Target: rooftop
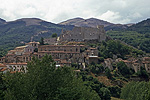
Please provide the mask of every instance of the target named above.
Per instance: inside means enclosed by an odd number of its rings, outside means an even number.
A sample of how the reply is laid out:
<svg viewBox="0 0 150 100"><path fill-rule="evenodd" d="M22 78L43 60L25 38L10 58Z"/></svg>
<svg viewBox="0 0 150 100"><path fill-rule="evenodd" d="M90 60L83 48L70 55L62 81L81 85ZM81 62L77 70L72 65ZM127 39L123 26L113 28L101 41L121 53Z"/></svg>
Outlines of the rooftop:
<svg viewBox="0 0 150 100"><path fill-rule="evenodd" d="M0 67L6 67L6 65L5 65L1 63L0 62Z"/></svg>
<svg viewBox="0 0 150 100"><path fill-rule="evenodd" d="M17 49L22 49L28 46L26 44L25 46L21 46L14 48Z"/></svg>
<svg viewBox="0 0 150 100"><path fill-rule="evenodd" d="M71 52L59 51L40 51L37 53L76 53L77 54L81 52Z"/></svg>
<svg viewBox="0 0 150 100"><path fill-rule="evenodd" d="M38 46L41 47L83 47L85 45L40 45L42 46Z"/></svg>
<svg viewBox="0 0 150 100"><path fill-rule="evenodd" d="M27 63L8 63L5 65L27 65Z"/></svg>

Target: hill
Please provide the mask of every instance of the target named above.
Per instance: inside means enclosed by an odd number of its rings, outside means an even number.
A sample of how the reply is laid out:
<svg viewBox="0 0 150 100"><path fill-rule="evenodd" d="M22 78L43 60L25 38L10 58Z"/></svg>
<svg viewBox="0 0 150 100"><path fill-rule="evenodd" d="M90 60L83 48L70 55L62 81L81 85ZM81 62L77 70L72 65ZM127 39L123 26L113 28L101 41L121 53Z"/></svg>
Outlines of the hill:
<svg viewBox="0 0 150 100"><path fill-rule="evenodd" d="M150 19L146 19L148 20L145 20L131 26L124 30L116 31L108 31L107 34L108 35L114 39L118 39L125 42L126 43L135 47L144 51L148 53L150 53Z"/></svg>
<svg viewBox="0 0 150 100"><path fill-rule="evenodd" d="M126 30L135 31L136 31L142 34L146 34L146 33L150 34L150 18L145 20L144 20L138 23L133 25Z"/></svg>
<svg viewBox="0 0 150 100"><path fill-rule="evenodd" d="M109 22L94 18L85 19L81 18L72 18L74 19L70 19L66 21L59 23L61 25L72 25L82 27L94 27L94 28L98 26L96 25L104 25L104 27L106 31L109 30L118 30L125 29L129 26L128 25L116 24L111 23Z"/></svg>
<svg viewBox="0 0 150 100"><path fill-rule="evenodd" d="M6 23L6 21L0 18L0 24L2 24Z"/></svg>
<svg viewBox="0 0 150 100"><path fill-rule="evenodd" d="M19 19L14 21L8 22L3 21L5 20L1 20L2 24L0 24L0 52L1 56L5 54L7 50L9 50L15 48L17 46L21 45L21 43L25 43L30 41L31 37L33 37L33 41L39 41L41 37L50 37L52 33L57 33L59 35L61 32L62 28L67 29L72 29L73 26L64 25L60 25L49 22L47 22L37 18L22 18L24 19Z"/></svg>
<svg viewBox="0 0 150 100"><path fill-rule="evenodd" d="M70 19L66 21L60 23L58 24L65 25L73 25L81 27L81 26L92 27L97 27L97 25L104 25L105 27L113 24L106 21L101 20L94 18L85 19L81 18L73 18L75 19Z"/></svg>

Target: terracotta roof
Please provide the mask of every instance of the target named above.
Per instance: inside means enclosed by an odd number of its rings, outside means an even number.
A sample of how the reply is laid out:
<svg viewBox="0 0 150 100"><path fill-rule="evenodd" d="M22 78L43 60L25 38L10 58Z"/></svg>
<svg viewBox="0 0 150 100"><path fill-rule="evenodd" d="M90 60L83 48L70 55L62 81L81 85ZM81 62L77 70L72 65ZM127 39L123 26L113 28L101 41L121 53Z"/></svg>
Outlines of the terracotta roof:
<svg viewBox="0 0 150 100"><path fill-rule="evenodd" d="M33 54L37 55L39 53L35 52Z"/></svg>
<svg viewBox="0 0 150 100"><path fill-rule="evenodd" d="M8 63L5 65L27 65L27 63Z"/></svg>
<svg viewBox="0 0 150 100"><path fill-rule="evenodd" d="M11 51L7 51L10 52L16 52L16 50L9 50Z"/></svg>
<svg viewBox="0 0 150 100"><path fill-rule="evenodd" d="M14 55L16 54L8 54L5 56L9 56Z"/></svg>
<svg viewBox="0 0 150 100"><path fill-rule="evenodd" d="M126 63L127 63L132 61L124 60L120 60Z"/></svg>
<svg viewBox="0 0 150 100"><path fill-rule="evenodd" d="M23 46L21 46L14 48L17 49L21 49L27 47L27 45Z"/></svg>
<svg viewBox="0 0 150 100"><path fill-rule="evenodd" d="M17 56L17 58L22 58L24 56Z"/></svg>
<svg viewBox="0 0 150 100"><path fill-rule="evenodd" d="M95 48L91 48L89 49L96 50L96 48Z"/></svg>
<svg viewBox="0 0 150 100"><path fill-rule="evenodd" d="M135 65L139 65L139 63L132 63Z"/></svg>
<svg viewBox="0 0 150 100"><path fill-rule="evenodd" d="M42 47L83 47L85 45L43 45L39 46L39 48Z"/></svg>
<svg viewBox="0 0 150 100"><path fill-rule="evenodd" d="M150 61L144 61L141 63L150 64Z"/></svg>
<svg viewBox="0 0 150 100"><path fill-rule="evenodd" d="M0 67L6 67L6 65L5 65L1 63L0 62Z"/></svg>
<svg viewBox="0 0 150 100"><path fill-rule="evenodd" d="M60 61L62 59L54 59L54 61Z"/></svg>
<svg viewBox="0 0 150 100"><path fill-rule="evenodd" d="M81 53L79 52L72 52L60 51L40 51L37 53Z"/></svg>
<svg viewBox="0 0 150 100"><path fill-rule="evenodd" d="M25 43L28 44L34 43L41 44L39 42L28 42L30 43Z"/></svg>
<svg viewBox="0 0 150 100"><path fill-rule="evenodd" d="M87 50L85 51L90 52L92 50Z"/></svg>
<svg viewBox="0 0 150 100"><path fill-rule="evenodd" d="M1 73L2 72L8 69L9 68L4 68L0 69Z"/></svg>
<svg viewBox="0 0 150 100"><path fill-rule="evenodd" d="M16 52L20 51L18 52L23 52L25 50L16 50Z"/></svg>
<svg viewBox="0 0 150 100"><path fill-rule="evenodd" d="M72 70L76 72L82 72L79 70Z"/></svg>
<svg viewBox="0 0 150 100"><path fill-rule="evenodd" d="M12 71L9 73L16 73L16 71Z"/></svg>
<svg viewBox="0 0 150 100"><path fill-rule="evenodd" d="M22 55L25 55L32 54L32 52L27 52Z"/></svg>

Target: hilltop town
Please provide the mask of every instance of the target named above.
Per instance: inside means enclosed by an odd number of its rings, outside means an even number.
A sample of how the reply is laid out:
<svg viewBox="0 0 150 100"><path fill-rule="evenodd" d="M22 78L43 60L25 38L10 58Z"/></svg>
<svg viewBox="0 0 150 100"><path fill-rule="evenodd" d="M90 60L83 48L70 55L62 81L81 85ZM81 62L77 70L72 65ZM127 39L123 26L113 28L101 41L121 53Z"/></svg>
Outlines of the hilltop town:
<svg viewBox="0 0 150 100"><path fill-rule="evenodd" d="M103 27L92 28L76 27L71 31L68 31L62 30L62 34L58 37L54 38L44 39L45 44L49 44L47 45L42 45L38 42L30 42L25 44L25 46L16 47L14 50L10 50L7 55L1 58L0 59L0 63L2 63L7 66L8 69L14 71L27 71L27 62L31 61L33 57L41 58L47 54L47 55L51 55L55 62L57 67L66 65L70 67L71 63L75 63L80 64L84 69L85 67L85 65L91 63L92 61L97 62L98 62L98 52L97 48L92 48L85 45L75 44L71 45L67 45L66 42L72 42L70 41L78 42L82 42L86 41L95 40L99 42L104 40L105 42L106 36Z"/></svg>
<svg viewBox="0 0 150 100"><path fill-rule="evenodd" d="M60 37L46 38L42 41L45 43L41 44L38 42L31 41L31 42L25 44L25 46L21 46L17 47L13 50L8 51L7 55L3 57L0 58L1 68L1 70L5 71L6 70L16 71L21 72L19 71L27 72L27 63L31 61L33 57L36 57L40 59L44 56L47 55L51 55L54 60L56 63L56 67L60 67L65 66L63 65L70 66L74 63L79 65L81 69L82 68L85 69L87 64L88 65L92 63L98 64L96 63L102 63L105 68L109 68L110 70L114 70L113 65L115 63L122 61L130 68L131 68L136 72L140 71L140 67L144 67L149 74L150 72L150 57L141 57L139 58L129 57L125 60L117 57L111 58L107 58L102 62L99 61L100 57L98 54L98 47L90 47L90 46L86 44L86 42L93 41L95 41L99 43L106 40L107 37L103 26L97 26L97 28L83 27L75 27L71 30L64 30L63 28Z"/></svg>

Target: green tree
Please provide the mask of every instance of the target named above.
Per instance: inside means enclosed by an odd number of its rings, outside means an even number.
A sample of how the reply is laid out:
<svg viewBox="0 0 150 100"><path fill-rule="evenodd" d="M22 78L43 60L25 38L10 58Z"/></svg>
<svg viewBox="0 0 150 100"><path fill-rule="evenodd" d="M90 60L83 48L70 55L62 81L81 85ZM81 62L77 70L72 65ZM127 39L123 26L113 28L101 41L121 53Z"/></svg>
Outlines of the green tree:
<svg viewBox="0 0 150 100"><path fill-rule="evenodd" d="M111 97L110 92L107 88L103 87L100 89L100 91L101 99L104 100L111 100Z"/></svg>
<svg viewBox="0 0 150 100"><path fill-rule="evenodd" d="M130 70L127 66L123 61L121 61L117 63L117 66L118 70L123 76L128 77L130 77L128 76L132 74Z"/></svg>
<svg viewBox="0 0 150 100"><path fill-rule="evenodd" d="M149 76L146 70L144 69L146 68L140 67L140 71L137 72L137 75L142 78L148 79L149 77Z"/></svg>
<svg viewBox="0 0 150 100"><path fill-rule="evenodd" d="M150 82L133 82L129 83L125 86L122 88L121 97L122 99L129 100L149 100L150 98L149 99L150 95L149 97L150 89L150 85L149 87L150 83L149 85Z"/></svg>
<svg viewBox="0 0 150 100"><path fill-rule="evenodd" d="M57 37L57 33L54 33L50 36L53 38Z"/></svg>
<svg viewBox="0 0 150 100"><path fill-rule="evenodd" d="M44 45L44 38L42 37L41 36L40 45Z"/></svg>
<svg viewBox="0 0 150 100"><path fill-rule="evenodd" d="M35 47L34 52L38 52L38 48L36 48Z"/></svg>
<svg viewBox="0 0 150 100"><path fill-rule="evenodd" d="M6 89L3 78L4 78L2 73L1 75L0 73L0 100L4 100L4 93Z"/></svg>
<svg viewBox="0 0 150 100"><path fill-rule="evenodd" d="M47 56L47 55L40 60L36 58L32 58L34 59L27 65L28 67L28 72L26 73L19 73L9 74L11 73L6 74L6 83L7 89L5 97L6 100L100 100L100 98L97 93L88 87L84 85L80 78L79 79L71 69L67 67L59 68L56 69L55 64L51 56Z"/></svg>
<svg viewBox="0 0 150 100"><path fill-rule="evenodd" d="M105 75L106 75L108 79L112 79L112 75L110 70L111 69L107 68L105 70Z"/></svg>
<svg viewBox="0 0 150 100"><path fill-rule="evenodd" d="M120 98L121 90L122 89L117 86L111 86L113 87L108 87L108 88L110 92L112 97L115 97Z"/></svg>

